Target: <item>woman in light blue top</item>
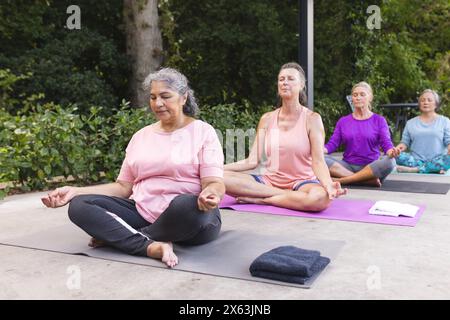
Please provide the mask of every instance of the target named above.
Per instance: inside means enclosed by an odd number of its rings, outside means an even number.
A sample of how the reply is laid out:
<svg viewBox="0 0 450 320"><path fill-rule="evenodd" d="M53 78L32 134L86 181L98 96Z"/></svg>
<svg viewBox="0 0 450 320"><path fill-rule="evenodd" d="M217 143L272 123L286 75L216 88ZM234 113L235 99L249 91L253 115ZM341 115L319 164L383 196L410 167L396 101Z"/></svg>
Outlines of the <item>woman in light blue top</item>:
<svg viewBox="0 0 450 320"><path fill-rule="evenodd" d="M433 173L444 173L450 169L450 119L435 112L439 109L440 100L439 95L433 90L428 89L423 91L419 98L419 103L420 115L408 121L403 132L401 143L396 148L400 154L396 159L398 172ZM409 148L410 152L403 152Z"/></svg>

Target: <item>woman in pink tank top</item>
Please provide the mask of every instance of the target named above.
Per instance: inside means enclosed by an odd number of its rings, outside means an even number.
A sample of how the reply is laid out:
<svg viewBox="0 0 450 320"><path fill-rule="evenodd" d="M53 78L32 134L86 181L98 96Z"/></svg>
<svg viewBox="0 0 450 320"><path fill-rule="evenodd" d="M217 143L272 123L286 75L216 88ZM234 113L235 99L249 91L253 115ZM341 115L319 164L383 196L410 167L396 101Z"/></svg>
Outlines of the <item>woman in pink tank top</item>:
<svg viewBox="0 0 450 320"><path fill-rule="evenodd" d="M324 129L320 115L306 108L305 78L303 69L296 63L291 62L282 66L278 75L278 93L280 100L277 109L262 116L258 125L256 138L248 158L241 161L225 165L225 182L227 193L237 197L238 202L245 203L267 204L297 210L316 212L322 211L330 205L332 199L346 193L337 182L333 182L325 162L323 153L324 137ZM249 174L244 172L256 169L261 162L264 151L267 159L261 174Z"/></svg>

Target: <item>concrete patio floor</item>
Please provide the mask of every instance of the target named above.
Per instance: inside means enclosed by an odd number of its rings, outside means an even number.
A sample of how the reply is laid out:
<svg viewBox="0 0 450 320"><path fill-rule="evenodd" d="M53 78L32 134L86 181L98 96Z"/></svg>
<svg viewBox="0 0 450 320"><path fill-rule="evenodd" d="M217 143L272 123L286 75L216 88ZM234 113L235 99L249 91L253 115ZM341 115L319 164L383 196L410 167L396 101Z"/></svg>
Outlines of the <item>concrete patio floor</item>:
<svg viewBox="0 0 450 320"><path fill-rule="evenodd" d="M342 240L346 243L337 256L315 282L311 289L296 288L144 266L129 264L73 255L0 245L0 299L133 299L246 300L361 299L450 299L450 195L421 194L359 190L350 190L346 198L355 199L387 200L426 205L425 212L415 227L398 226L248 213L238 214L229 210L222 210L222 221L227 228L245 230L263 234L288 234L310 239ZM27 235L68 223L67 206L56 209L45 208L38 199L47 192L9 196L0 202L0 239ZM389 179L438 182L450 182L450 177L391 175ZM69 282L74 267L81 272L80 287L73 288Z"/></svg>

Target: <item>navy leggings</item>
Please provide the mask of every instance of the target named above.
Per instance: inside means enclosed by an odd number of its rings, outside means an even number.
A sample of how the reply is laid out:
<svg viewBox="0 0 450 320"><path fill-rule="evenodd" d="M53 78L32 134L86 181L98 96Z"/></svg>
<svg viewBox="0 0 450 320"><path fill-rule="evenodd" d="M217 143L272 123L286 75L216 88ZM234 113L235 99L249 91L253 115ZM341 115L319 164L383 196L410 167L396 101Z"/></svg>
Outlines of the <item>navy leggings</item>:
<svg viewBox="0 0 450 320"><path fill-rule="evenodd" d="M206 212L199 210L197 202L197 196L187 194L178 196L172 200L168 207L152 225L139 214L133 200L116 197L100 195L81 195L73 198L70 203L68 211L70 220L94 238L103 241L109 245L129 254L147 256L147 248L153 241L174 242L183 245L197 245L206 243L216 239L220 231L221 225L220 210L216 208Z"/></svg>

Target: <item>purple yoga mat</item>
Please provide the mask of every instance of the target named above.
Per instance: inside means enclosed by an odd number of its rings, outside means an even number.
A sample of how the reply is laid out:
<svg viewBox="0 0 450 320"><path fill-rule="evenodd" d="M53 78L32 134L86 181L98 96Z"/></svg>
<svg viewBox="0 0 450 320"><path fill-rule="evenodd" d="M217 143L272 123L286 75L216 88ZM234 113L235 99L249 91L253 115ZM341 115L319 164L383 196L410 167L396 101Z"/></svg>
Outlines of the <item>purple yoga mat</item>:
<svg viewBox="0 0 450 320"><path fill-rule="evenodd" d="M261 213L265 213L277 215L282 215L303 217L312 218L338 220L395 225L408 226L415 226L426 208L421 204L419 210L415 217L397 217L374 215L368 214L369 210L376 201L364 200L335 199L327 209L319 213L311 213L287 209L268 205L244 204L238 204L232 196L225 195L219 206L221 208L229 208L238 211Z"/></svg>

